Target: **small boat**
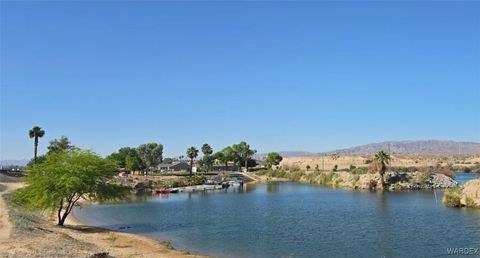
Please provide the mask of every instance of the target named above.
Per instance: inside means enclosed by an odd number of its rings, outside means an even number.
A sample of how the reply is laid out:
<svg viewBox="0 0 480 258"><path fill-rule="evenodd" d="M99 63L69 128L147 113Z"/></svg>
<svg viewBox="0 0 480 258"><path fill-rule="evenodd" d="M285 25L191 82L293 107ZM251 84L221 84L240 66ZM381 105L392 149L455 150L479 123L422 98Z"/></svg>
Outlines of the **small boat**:
<svg viewBox="0 0 480 258"><path fill-rule="evenodd" d="M155 193L160 194L167 194L171 192L171 190L166 188L161 188L163 189L155 189Z"/></svg>

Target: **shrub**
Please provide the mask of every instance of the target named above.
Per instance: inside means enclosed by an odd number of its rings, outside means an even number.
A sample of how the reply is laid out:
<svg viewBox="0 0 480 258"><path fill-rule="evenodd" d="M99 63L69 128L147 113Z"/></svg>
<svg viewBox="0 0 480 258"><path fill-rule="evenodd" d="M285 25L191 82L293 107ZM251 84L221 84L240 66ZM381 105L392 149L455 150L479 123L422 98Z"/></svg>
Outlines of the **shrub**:
<svg viewBox="0 0 480 258"><path fill-rule="evenodd" d="M269 170L265 169L263 169L255 171L255 174L261 176L265 175Z"/></svg>
<svg viewBox="0 0 480 258"><path fill-rule="evenodd" d="M415 182L419 184L423 184L427 182L430 177L430 172L426 171L424 172L420 172L420 174L415 178Z"/></svg>
<svg viewBox="0 0 480 258"><path fill-rule="evenodd" d="M189 185L189 184L190 183L183 179L172 179L174 180L169 180L160 185L162 187L172 187L174 188L181 187Z"/></svg>
<svg viewBox="0 0 480 258"><path fill-rule="evenodd" d="M360 178L361 177L357 174L356 173L353 177L352 182L354 187L356 185Z"/></svg>
<svg viewBox="0 0 480 258"><path fill-rule="evenodd" d="M364 167L359 167L361 168L355 168L350 170L349 172L355 175L366 174L371 172L368 168Z"/></svg>
<svg viewBox="0 0 480 258"><path fill-rule="evenodd" d="M295 171L293 172L289 174L288 173L288 178L294 181L298 181L302 178L301 177L305 175L305 173L301 171Z"/></svg>
<svg viewBox="0 0 480 258"><path fill-rule="evenodd" d="M338 165L335 164L333 168L333 170L334 172L338 170Z"/></svg>
<svg viewBox="0 0 480 258"><path fill-rule="evenodd" d="M415 172L419 170L417 167L413 166L408 166L410 167L392 167L391 170L395 172Z"/></svg>
<svg viewBox="0 0 480 258"><path fill-rule="evenodd" d="M207 180L205 175L195 175L190 178L189 179L189 184L192 185L197 185L204 184L206 181Z"/></svg>
<svg viewBox="0 0 480 258"><path fill-rule="evenodd" d="M462 187L457 187L455 188L446 190L445 195L444 193L443 203L448 207L461 207L461 195Z"/></svg>
<svg viewBox="0 0 480 258"><path fill-rule="evenodd" d="M264 170L259 170L254 173L257 175L264 175L268 177L273 177L282 178L286 177L286 172L282 170L262 169Z"/></svg>
<svg viewBox="0 0 480 258"><path fill-rule="evenodd" d="M474 200L472 198L468 197L465 198L466 205L464 206L471 207L477 207L477 205L476 205Z"/></svg>
<svg viewBox="0 0 480 258"><path fill-rule="evenodd" d="M335 174L333 172L330 172L326 173L321 173L319 177L318 178L318 183L324 185L333 185L335 177Z"/></svg>

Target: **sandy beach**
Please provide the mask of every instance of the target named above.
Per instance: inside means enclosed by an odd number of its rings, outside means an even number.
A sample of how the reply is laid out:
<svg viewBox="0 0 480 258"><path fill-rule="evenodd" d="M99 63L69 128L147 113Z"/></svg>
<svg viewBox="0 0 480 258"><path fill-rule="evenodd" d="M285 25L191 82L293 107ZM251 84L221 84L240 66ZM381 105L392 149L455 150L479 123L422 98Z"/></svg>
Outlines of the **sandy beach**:
<svg viewBox="0 0 480 258"><path fill-rule="evenodd" d="M65 227L56 226L56 221L45 216L26 212L20 212L17 208L9 206L3 198L5 194L17 188L22 187L23 183L6 183L0 182L0 189L1 196L0 201L0 257L175 257L200 257L191 254L173 249L167 241L159 241L138 235L107 230L82 224L70 214Z"/></svg>

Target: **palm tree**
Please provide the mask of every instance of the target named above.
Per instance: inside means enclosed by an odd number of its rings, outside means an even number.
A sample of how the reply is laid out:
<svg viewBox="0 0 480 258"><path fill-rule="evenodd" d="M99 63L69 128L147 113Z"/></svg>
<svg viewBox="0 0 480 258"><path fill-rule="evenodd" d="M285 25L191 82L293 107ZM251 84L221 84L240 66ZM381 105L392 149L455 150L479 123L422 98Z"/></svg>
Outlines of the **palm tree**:
<svg viewBox="0 0 480 258"><path fill-rule="evenodd" d="M194 157L195 159L198 155L198 151L199 152L196 148L192 146L193 147L188 148L186 154L188 155L186 156L190 158L190 178L192 175L193 163Z"/></svg>
<svg viewBox="0 0 480 258"><path fill-rule="evenodd" d="M213 151L210 145L206 143L201 147L201 148L203 155L203 159L208 171L211 167L212 163L211 153L212 155Z"/></svg>
<svg viewBox="0 0 480 258"><path fill-rule="evenodd" d="M375 167L377 171L378 171L381 178L381 182L382 188L383 189L385 185L384 180L384 175L387 169L387 165L389 164L391 159L390 155L385 152L386 151L381 150L375 154Z"/></svg>
<svg viewBox="0 0 480 258"><path fill-rule="evenodd" d="M36 163L37 159L38 140L38 138L44 137L45 132L41 127L37 126L36 126L29 130L29 136L30 138L34 138L34 163Z"/></svg>
<svg viewBox="0 0 480 258"><path fill-rule="evenodd" d="M238 144L234 144L233 147L233 148L238 155L243 159L245 166L245 172L248 172L248 159L256 153L256 150L254 150L250 149L250 145L243 141Z"/></svg>

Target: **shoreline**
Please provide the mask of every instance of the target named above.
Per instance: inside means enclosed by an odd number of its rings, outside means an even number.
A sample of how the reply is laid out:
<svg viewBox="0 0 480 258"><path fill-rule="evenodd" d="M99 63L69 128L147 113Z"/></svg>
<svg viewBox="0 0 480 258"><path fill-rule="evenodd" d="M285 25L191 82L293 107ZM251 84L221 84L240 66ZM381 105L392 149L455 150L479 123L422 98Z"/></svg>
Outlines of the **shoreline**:
<svg viewBox="0 0 480 258"><path fill-rule="evenodd" d="M147 250L152 249L161 248L160 252L164 252L164 249L168 250L167 256L161 255L157 253L148 253L148 257L209 257L209 256L193 254L186 250L180 250L176 249L170 244L170 240L166 240L158 239L140 234L131 233L114 230L86 224L80 221L73 212L69 215L66 221L66 227L72 226L75 227L85 227L90 229L97 230L112 234L114 236L119 238L114 242L121 242L125 239L126 241L133 242L138 242L142 247L141 249L145 251L145 247ZM92 203L93 206L98 204Z"/></svg>
<svg viewBox="0 0 480 258"><path fill-rule="evenodd" d="M187 251L175 250L168 241L154 239L143 235L122 232L93 226L83 223L71 213L68 217L64 227L57 226L55 220L37 212L22 211L17 207L13 207L4 199L4 195L22 186L24 183L10 183L0 182L5 188L0 193L0 220L0 257L91 257L95 255L99 257L162 257L171 257L175 258L184 257L208 257L188 253Z"/></svg>

